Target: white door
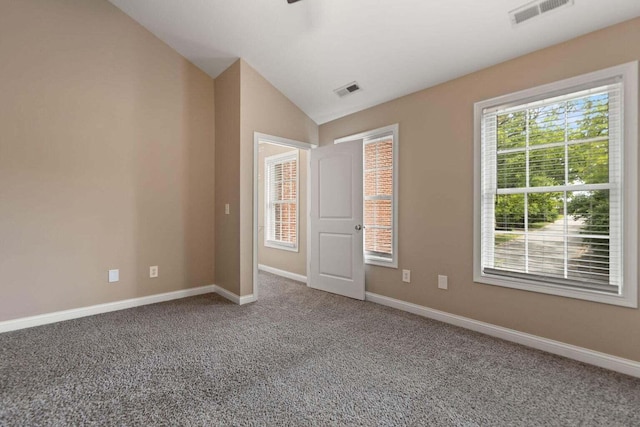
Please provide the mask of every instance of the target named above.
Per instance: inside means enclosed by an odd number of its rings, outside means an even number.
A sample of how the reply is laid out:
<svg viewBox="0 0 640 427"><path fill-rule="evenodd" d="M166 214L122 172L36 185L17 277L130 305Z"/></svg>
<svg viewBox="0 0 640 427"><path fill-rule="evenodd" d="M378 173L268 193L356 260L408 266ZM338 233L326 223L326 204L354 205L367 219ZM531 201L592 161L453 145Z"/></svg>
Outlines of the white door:
<svg viewBox="0 0 640 427"><path fill-rule="evenodd" d="M313 149L310 153L311 165L311 239L309 287L318 289L361 300L365 298L363 241L363 165L362 140Z"/></svg>

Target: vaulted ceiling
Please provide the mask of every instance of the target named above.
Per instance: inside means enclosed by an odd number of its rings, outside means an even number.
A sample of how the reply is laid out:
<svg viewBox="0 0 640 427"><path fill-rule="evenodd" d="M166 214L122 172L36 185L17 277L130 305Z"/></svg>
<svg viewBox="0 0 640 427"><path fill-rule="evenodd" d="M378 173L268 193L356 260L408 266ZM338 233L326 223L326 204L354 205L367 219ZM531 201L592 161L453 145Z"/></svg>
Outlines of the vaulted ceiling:
<svg viewBox="0 0 640 427"><path fill-rule="evenodd" d="M559 8L516 26L512 25L508 12L525 4L529 0L302 0L291 5L284 0L109 0L211 76L216 77L238 58L244 59L315 121L319 124L492 65L640 15L640 0L576 0L573 6ZM342 99L333 90L356 80L363 89Z"/></svg>

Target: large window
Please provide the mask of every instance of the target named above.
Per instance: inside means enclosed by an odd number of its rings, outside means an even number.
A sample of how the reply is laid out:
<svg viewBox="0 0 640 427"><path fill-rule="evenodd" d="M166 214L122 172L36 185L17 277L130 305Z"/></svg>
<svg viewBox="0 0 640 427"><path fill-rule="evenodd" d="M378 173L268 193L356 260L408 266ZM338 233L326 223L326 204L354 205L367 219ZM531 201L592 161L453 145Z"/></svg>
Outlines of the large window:
<svg viewBox="0 0 640 427"><path fill-rule="evenodd" d="M634 63L476 104L477 156L475 281L636 307L637 174L637 65Z"/></svg>
<svg viewBox="0 0 640 427"><path fill-rule="evenodd" d="M265 216L265 246L282 249L297 251L298 245L298 150L265 158L265 199L266 203Z"/></svg>
<svg viewBox="0 0 640 427"><path fill-rule="evenodd" d="M363 158L364 234L364 257L366 263L389 267L397 267L397 216L398 126L393 125L339 139L335 143L350 141L361 140L363 145Z"/></svg>

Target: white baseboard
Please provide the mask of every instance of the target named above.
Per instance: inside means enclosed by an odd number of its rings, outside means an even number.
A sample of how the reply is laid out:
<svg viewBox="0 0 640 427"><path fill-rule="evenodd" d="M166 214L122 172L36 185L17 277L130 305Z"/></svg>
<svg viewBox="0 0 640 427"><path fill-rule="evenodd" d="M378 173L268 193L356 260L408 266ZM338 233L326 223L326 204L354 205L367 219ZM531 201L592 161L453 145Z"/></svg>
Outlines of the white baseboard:
<svg viewBox="0 0 640 427"><path fill-rule="evenodd" d="M239 305L242 305L250 303L255 302L257 299L254 294L250 294L250 295L240 297L240 300Z"/></svg>
<svg viewBox="0 0 640 427"><path fill-rule="evenodd" d="M631 360L584 348L502 327L418 305L372 293L366 291L366 300L439 321L499 338L582 362L636 377L640 377L640 362Z"/></svg>
<svg viewBox="0 0 640 427"><path fill-rule="evenodd" d="M216 292L217 286L213 285L199 287L141 297L79 308L61 311L28 317L21 318L0 322L0 333L38 326L47 324L115 311L182 298L209 293Z"/></svg>
<svg viewBox="0 0 640 427"><path fill-rule="evenodd" d="M253 294L241 297L234 293L223 288L219 286L215 286L215 292L221 296L238 305L242 305L256 301L255 295Z"/></svg>
<svg viewBox="0 0 640 427"><path fill-rule="evenodd" d="M239 305L240 303L240 297L234 293L216 285L215 288L214 292L226 299L234 303Z"/></svg>
<svg viewBox="0 0 640 427"><path fill-rule="evenodd" d="M307 284L307 277L302 275L283 270L264 265L258 264L258 269L263 271L287 278Z"/></svg>
<svg viewBox="0 0 640 427"><path fill-rule="evenodd" d="M39 315L15 319L0 322L0 333L7 332L64 321L79 318L131 308L194 296L209 293L215 293L239 305L250 303L256 300L253 294L241 297L216 285L201 286L203 287L192 288L119 301L72 309Z"/></svg>

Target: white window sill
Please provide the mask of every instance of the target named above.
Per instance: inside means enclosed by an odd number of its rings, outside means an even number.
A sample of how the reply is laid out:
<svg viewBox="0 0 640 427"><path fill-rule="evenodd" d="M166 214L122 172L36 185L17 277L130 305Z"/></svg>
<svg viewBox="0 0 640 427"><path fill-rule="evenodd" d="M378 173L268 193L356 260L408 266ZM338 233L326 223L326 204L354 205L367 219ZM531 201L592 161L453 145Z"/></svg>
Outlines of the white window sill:
<svg viewBox="0 0 640 427"><path fill-rule="evenodd" d="M365 255L364 260L365 264L378 266L397 269L398 268L396 259L390 260L385 258Z"/></svg>
<svg viewBox="0 0 640 427"><path fill-rule="evenodd" d="M264 246L269 248L283 250L293 252L299 252L297 245L290 245L276 242L272 241L265 241Z"/></svg>
<svg viewBox="0 0 640 427"><path fill-rule="evenodd" d="M508 278L481 273L474 276L474 282L481 284L485 284L541 293L596 302L633 308L638 308L637 296L635 299L632 295L616 295L594 290L584 290L542 282L513 278Z"/></svg>

